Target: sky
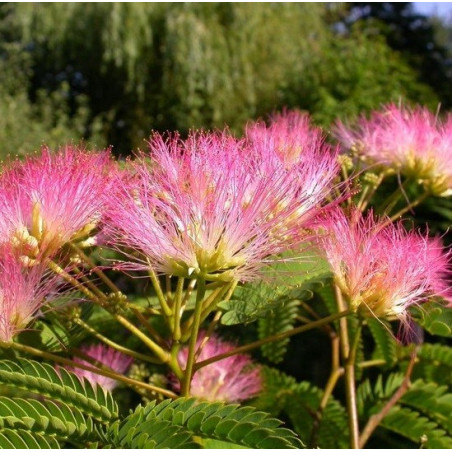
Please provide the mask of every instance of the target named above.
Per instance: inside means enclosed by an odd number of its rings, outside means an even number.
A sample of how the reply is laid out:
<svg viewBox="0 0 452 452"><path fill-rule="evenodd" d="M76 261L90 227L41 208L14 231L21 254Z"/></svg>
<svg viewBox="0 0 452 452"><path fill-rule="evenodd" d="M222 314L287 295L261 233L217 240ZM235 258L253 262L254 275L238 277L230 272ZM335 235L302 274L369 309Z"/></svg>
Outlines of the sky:
<svg viewBox="0 0 452 452"><path fill-rule="evenodd" d="M452 17L452 2L413 2L416 10L421 13L427 15L431 15L433 14L441 16L447 16Z"/></svg>

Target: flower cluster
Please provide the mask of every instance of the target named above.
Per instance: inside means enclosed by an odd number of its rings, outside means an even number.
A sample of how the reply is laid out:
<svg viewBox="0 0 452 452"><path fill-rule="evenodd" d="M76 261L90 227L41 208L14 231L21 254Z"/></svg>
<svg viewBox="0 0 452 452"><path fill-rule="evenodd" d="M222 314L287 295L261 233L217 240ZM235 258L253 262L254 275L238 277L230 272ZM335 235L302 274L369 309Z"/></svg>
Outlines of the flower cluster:
<svg viewBox="0 0 452 452"><path fill-rule="evenodd" d="M16 257L11 250L4 248L0 257L0 341L5 342L9 342L20 332L26 328L33 318L37 316L45 300L51 298L56 288L57 284L56 278L49 275L46 271L45 267L41 265L35 266L31 269L26 269Z"/></svg>
<svg viewBox="0 0 452 452"><path fill-rule="evenodd" d="M108 346L101 344L94 344L92 345L81 347L81 352L101 364L120 374L124 374L128 371L134 359ZM82 379L85 378L93 384L97 384L106 390L111 391L118 385L117 381L107 377L85 370L75 367L66 366L65 368L75 374ZM94 366L91 362L75 356L72 361L89 366Z"/></svg>
<svg viewBox="0 0 452 452"><path fill-rule="evenodd" d="M52 258L69 242L77 243L83 247L85 241L93 241L93 232L103 215L105 206L105 195L109 190L111 179L108 174L112 164L108 151L94 153L68 146L55 153L44 147L40 156L31 156L20 162L14 162L6 167L0 175L0 245L1 249L0 262L0 324L1 333L0 340L9 341L35 318L44 302L52 296L56 286L56 279L48 277L46 270L48 260Z"/></svg>
<svg viewBox="0 0 452 452"><path fill-rule="evenodd" d="M330 214L323 223L326 233L319 237L319 242L333 270L336 283L349 302L351 309L377 316L396 316L403 319L407 312L408 307L435 295L448 299L452 298L452 292L445 281L451 274L449 266L448 254L443 251L439 238L430 239L415 231L406 232L401 224L384 224L384 220L377 221L371 212L365 217L357 210L353 210L348 218L343 211L338 209Z"/></svg>
<svg viewBox="0 0 452 452"><path fill-rule="evenodd" d="M116 244L140 250L145 257L144 268L147 264L164 274L224 281L237 280L248 280L256 276L256 271L273 256L299 244L307 237L303 229L318 212L331 189L331 182L337 172L336 155L319 141L308 149L288 169L273 139L260 139L253 143L236 139L226 133L193 133L184 141L173 135L166 139L155 133L150 142L152 165L147 160L148 156L142 153L129 167L132 177L122 178L119 188L110 199L106 232ZM274 136L274 130L261 131L260 135Z"/></svg>
<svg viewBox="0 0 452 452"><path fill-rule="evenodd" d="M441 196L447 196L452 194L452 167L450 163L452 158L452 116L448 117L446 121L442 122L426 108L418 107L413 109L401 108L391 104L385 107L382 111L373 113L369 119L361 117L355 126L349 127L339 122L336 128L336 135L345 147L354 150L358 155L371 164L376 164L399 172L422 183L431 194Z"/></svg>
<svg viewBox="0 0 452 452"><path fill-rule="evenodd" d="M195 374L192 381L190 393L196 397L211 401L239 402L256 396L262 389L262 381L260 375L260 370L258 366L254 365L250 357L242 354L237 354L208 365L198 370ZM197 361L199 362L221 354L229 352L235 348L235 344L230 343L222 340L216 336L212 336L204 345L199 356ZM181 349L178 355L178 360L182 368L186 366L188 355L188 347ZM206 334L203 332L197 342L197 349L201 345ZM179 390L179 383L175 382L173 386L177 390Z"/></svg>
<svg viewBox="0 0 452 452"><path fill-rule="evenodd" d="M37 263L36 256L53 256L66 242L88 239L100 220L105 206L105 194L108 193L110 183L108 173L111 166L109 152L93 153L68 146L53 154L45 147L39 157L29 157L24 161L13 164L0 176L0 224L1 240L12 243L24 251L22 261L31 265Z"/></svg>

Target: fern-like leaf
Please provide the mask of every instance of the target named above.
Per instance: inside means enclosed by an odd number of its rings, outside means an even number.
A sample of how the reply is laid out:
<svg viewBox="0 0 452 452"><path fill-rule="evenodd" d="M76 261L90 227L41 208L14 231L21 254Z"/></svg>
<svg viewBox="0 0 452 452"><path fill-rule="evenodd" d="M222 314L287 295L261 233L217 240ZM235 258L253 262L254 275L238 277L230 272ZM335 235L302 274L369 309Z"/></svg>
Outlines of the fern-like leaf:
<svg viewBox="0 0 452 452"><path fill-rule="evenodd" d="M380 319L368 319L367 324L376 344L376 352L374 358L381 358L385 360L388 366L393 366L396 362L397 359L396 354L396 341L394 336L393 336L390 324Z"/></svg>
<svg viewBox="0 0 452 452"><path fill-rule="evenodd" d="M432 382L426 382L422 380L416 380L411 386L401 399L401 403L415 409L437 422L440 427L452 437L452 420L451 416L452 410L452 394L448 392L447 386L439 386Z"/></svg>
<svg viewBox="0 0 452 452"><path fill-rule="evenodd" d="M439 384L444 385L451 386L452 378L452 347L436 343L437 344L424 343L419 349L417 354L419 361L416 365L413 373L414 377L421 378L427 381L434 381ZM408 355L410 350L401 350Z"/></svg>
<svg viewBox="0 0 452 452"><path fill-rule="evenodd" d="M57 372L50 364L24 359L18 359L17 362L6 360L0 360L0 384L16 387L31 393L39 394L51 400L62 402L79 410L99 422L108 423L118 417L118 408L110 393L99 386L93 386L86 380L82 383L76 375L69 372L62 368Z"/></svg>
<svg viewBox="0 0 452 452"><path fill-rule="evenodd" d="M58 449L61 447L55 437L43 435L38 433L33 433L33 434L26 430L20 430L2 429L0 432L0 449Z"/></svg>
<svg viewBox="0 0 452 452"><path fill-rule="evenodd" d="M258 333L260 339L268 337L277 334L289 331L292 329L297 317L299 302L298 300L290 300L268 313L266 317L259 320L258 327ZM263 356L273 363L278 363L282 361L290 341L289 337L281 340L265 344L261 348Z"/></svg>
<svg viewBox="0 0 452 452"><path fill-rule="evenodd" d="M267 282L251 283L237 287L231 299L227 302L220 302L218 306L225 311L220 322L226 325L230 325L242 323L249 323L266 316L270 312L275 310L291 300L306 300L312 297L314 289L322 286L331 275L331 271L326 261L318 255L311 244L306 251L309 255L303 256L293 254L286 256L287 261L277 263L272 265L266 278Z"/></svg>
<svg viewBox="0 0 452 452"><path fill-rule="evenodd" d="M323 391L307 382L298 382L292 377L272 368L264 367L261 373L263 377L265 389L253 403L260 409L271 410L272 415L283 413L290 418L296 431L303 441L308 442L312 439L315 444L309 444L310 447L318 446L325 448L347 447L348 442L347 435L347 417L344 407L331 396L316 428L318 432L313 436L313 429L317 422L316 415L323 395Z"/></svg>
<svg viewBox="0 0 452 452"><path fill-rule="evenodd" d="M452 448L452 439L444 430L440 429L436 423L428 418L421 415L417 412L405 407L395 406L383 420L380 425L386 429L397 433L411 440L416 443L422 443L424 447L431 448L448 449Z"/></svg>
<svg viewBox="0 0 452 452"><path fill-rule="evenodd" d="M55 403L51 401L40 401L33 399L28 400L13 398L0 397L0 430L5 428L29 430L30 432L54 436L64 441L68 438L78 441L94 441L99 439L99 433L101 426L95 424L92 418L83 415L81 411L74 407L70 407L62 402Z"/></svg>
<svg viewBox="0 0 452 452"><path fill-rule="evenodd" d="M302 444L292 431L280 427L281 422L265 413L257 411L251 407L241 407L237 405L230 405L219 402L201 402L193 398L181 398L173 401L167 400L159 404L151 403L145 407L139 407L118 426L110 431L112 443L119 447L128 447L144 444L152 448L173 447L195 447L194 437L205 439L215 439L235 445L240 445L253 448L299 448Z"/></svg>
<svg viewBox="0 0 452 452"><path fill-rule="evenodd" d="M390 373L384 382L382 375L379 375L373 387L370 381L366 380L358 387L357 394L357 398L358 410L361 416L366 419L372 414L378 410L380 406L389 400L393 394L400 386L404 378L404 375L400 373Z"/></svg>
<svg viewBox="0 0 452 452"><path fill-rule="evenodd" d="M423 304L422 307L413 308L413 314L419 324L431 334L452 338L452 310L437 301L431 301Z"/></svg>

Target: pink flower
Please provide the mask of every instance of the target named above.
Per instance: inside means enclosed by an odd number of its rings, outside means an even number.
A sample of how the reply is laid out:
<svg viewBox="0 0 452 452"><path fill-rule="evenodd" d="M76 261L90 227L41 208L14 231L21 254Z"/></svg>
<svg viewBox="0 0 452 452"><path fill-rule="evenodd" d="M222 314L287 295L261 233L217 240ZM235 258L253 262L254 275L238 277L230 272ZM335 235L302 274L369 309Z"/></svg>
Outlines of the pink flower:
<svg viewBox="0 0 452 452"><path fill-rule="evenodd" d="M200 369L194 374L190 391L191 395L207 400L214 401L239 402L256 396L262 390L262 384L259 367L253 365L252 359L246 355L234 355L206 366ZM222 341L217 336L212 336L204 346L197 361L199 362L212 357L232 350L235 348L234 344ZM185 368L188 356L188 346L179 351L178 360L182 368ZM196 346L199 347L204 338L204 334L201 334ZM175 382L174 386L176 390L180 389L179 384Z"/></svg>
<svg viewBox="0 0 452 452"><path fill-rule="evenodd" d="M251 146L226 134L214 134L192 133L185 142L173 136L166 141L156 133L151 140L151 162L142 154L130 166L132 177L123 179L119 188L111 199L106 231L113 243L139 250L144 254L146 263L162 273L186 277L202 277L208 280L229 281L235 279L248 280L256 276L257 270L271 261L270 257L296 245L306 239L302 229L319 209L329 192L331 181L337 170L334 157L317 149L307 154L300 162L287 169L270 143Z"/></svg>
<svg viewBox="0 0 452 452"><path fill-rule="evenodd" d="M0 262L0 341L7 342L11 341L17 334L25 329L38 315L40 309L46 301L46 297L52 296L56 286L56 278L51 276L47 275L43 266L36 266L31 269L24 268L21 264L15 257L10 250L4 248L1 253Z"/></svg>
<svg viewBox="0 0 452 452"><path fill-rule="evenodd" d="M332 268L336 283L349 301L351 309L371 313L376 316L397 316L403 319L409 306L419 303L433 296L450 297L452 293L445 278L450 277L449 254L444 252L438 239L430 239L415 231L406 232L401 224L384 226L382 222L375 220L371 212L367 217L362 217L358 210L354 210L348 219L341 210L335 210L325 222L326 234L320 237L319 241Z"/></svg>
<svg viewBox="0 0 452 452"><path fill-rule="evenodd" d="M96 227L104 211L105 196L112 184L108 173L111 166L109 152L91 153L68 146L53 154L48 148L44 148L40 156L27 158L24 162L16 162L2 174L0 180L1 208L0 229L2 233L2 240L9 240L15 245L25 247L28 251L23 258L33 264L38 253L42 255L53 255L61 246L70 241L81 241L88 238Z"/></svg>
<svg viewBox="0 0 452 452"><path fill-rule="evenodd" d="M125 374L133 362L133 358L126 355L104 344L95 344L81 347L81 351L88 356L116 372L120 374ZM66 369L74 373L81 378L85 378L93 384L97 384L109 391L113 390L118 384L116 380L85 370L79 368L66 366ZM93 367L93 363L74 356L73 361Z"/></svg>
<svg viewBox="0 0 452 452"><path fill-rule="evenodd" d="M268 146L274 148L282 160L289 166L296 164L308 154L312 152L317 152L323 149L324 137L321 129L317 127L312 126L308 114L297 111L285 111L281 113L272 116L269 126L262 122L258 122L249 124L246 129L246 137L254 144Z"/></svg>
<svg viewBox="0 0 452 452"><path fill-rule="evenodd" d="M354 127L348 127L339 122L336 128L336 135L345 147L353 149L365 160L372 164L388 167L420 182L434 195L447 196L452 193L452 166L450 162L452 158L452 118L449 114L447 121L443 123L426 108L418 107L412 109L396 106L392 104L387 106L380 112L373 112L370 118L361 117Z"/></svg>

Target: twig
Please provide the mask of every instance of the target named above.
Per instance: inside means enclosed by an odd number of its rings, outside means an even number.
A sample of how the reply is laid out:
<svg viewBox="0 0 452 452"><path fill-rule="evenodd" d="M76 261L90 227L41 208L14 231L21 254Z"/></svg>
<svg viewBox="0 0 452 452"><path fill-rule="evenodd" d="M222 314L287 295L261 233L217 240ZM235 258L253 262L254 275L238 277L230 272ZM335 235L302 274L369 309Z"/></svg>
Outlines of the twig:
<svg viewBox="0 0 452 452"><path fill-rule="evenodd" d="M378 426L391 409L400 399L406 392L409 388L411 383L410 378L416 361L417 349L412 354L409 364L406 371L405 376L400 387L399 388L380 411L372 416L371 416L362 432L359 444L359 448L363 448L366 443L373 432Z"/></svg>

